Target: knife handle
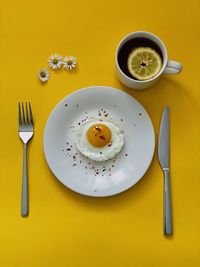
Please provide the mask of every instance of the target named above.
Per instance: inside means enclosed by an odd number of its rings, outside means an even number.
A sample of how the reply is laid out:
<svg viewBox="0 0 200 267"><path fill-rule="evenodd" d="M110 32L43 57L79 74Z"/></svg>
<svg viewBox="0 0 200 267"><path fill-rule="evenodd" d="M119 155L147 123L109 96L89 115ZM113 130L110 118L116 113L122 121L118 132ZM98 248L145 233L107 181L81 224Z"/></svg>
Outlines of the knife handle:
<svg viewBox="0 0 200 267"><path fill-rule="evenodd" d="M172 219L171 208L170 191L170 174L169 169L164 169L164 234L167 235L171 235L172 233Z"/></svg>

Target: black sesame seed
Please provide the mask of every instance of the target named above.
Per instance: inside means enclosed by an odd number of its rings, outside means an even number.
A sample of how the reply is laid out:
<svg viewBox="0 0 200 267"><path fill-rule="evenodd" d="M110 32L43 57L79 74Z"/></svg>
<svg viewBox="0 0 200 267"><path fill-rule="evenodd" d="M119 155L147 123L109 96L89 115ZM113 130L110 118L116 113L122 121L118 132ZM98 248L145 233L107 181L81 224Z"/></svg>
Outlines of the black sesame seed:
<svg viewBox="0 0 200 267"><path fill-rule="evenodd" d="M65 104L66 108L68 105L69 104Z"/></svg>
<svg viewBox="0 0 200 267"><path fill-rule="evenodd" d="M67 144L68 145L69 145L68 141Z"/></svg>
<svg viewBox="0 0 200 267"><path fill-rule="evenodd" d="M114 167L114 165L111 166Z"/></svg>
<svg viewBox="0 0 200 267"><path fill-rule="evenodd" d="M82 162L83 161L80 161L80 165Z"/></svg>
<svg viewBox="0 0 200 267"><path fill-rule="evenodd" d="M99 153L102 154L102 152Z"/></svg>
<svg viewBox="0 0 200 267"><path fill-rule="evenodd" d="M78 103L77 105L77 109L79 107Z"/></svg>
<svg viewBox="0 0 200 267"><path fill-rule="evenodd" d="M80 125L80 122L77 124Z"/></svg>
<svg viewBox="0 0 200 267"><path fill-rule="evenodd" d="M139 113L139 116L143 115L141 114L143 113Z"/></svg>
<svg viewBox="0 0 200 267"><path fill-rule="evenodd" d="M76 164L73 164L73 166L76 166Z"/></svg>
<svg viewBox="0 0 200 267"><path fill-rule="evenodd" d="M123 119L120 120L123 121Z"/></svg>
<svg viewBox="0 0 200 267"><path fill-rule="evenodd" d="M125 154L125 156L128 156L128 154Z"/></svg>
<svg viewBox="0 0 200 267"><path fill-rule="evenodd" d="M66 151L71 151L71 149L69 148L67 148Z"/></svg>

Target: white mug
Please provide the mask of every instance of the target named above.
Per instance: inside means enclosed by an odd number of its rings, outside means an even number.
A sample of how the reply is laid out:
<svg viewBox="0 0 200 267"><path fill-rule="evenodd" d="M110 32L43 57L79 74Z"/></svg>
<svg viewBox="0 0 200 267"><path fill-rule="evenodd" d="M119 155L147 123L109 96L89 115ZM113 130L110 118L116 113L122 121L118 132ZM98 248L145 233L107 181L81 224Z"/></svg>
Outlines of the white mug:
<svg viewBox="0 0 200 267"><path fill-rule="evenodd" d="M156 83L163 73L172 74L176 74L181 72L182 68L182 64L178 62L174 61L168 60L168 56L166 48L164 44L160 38L153 34L149 32L143 31L137 31L139 32L134 32L129 34L122 39L118 45L116 50L115 59L117 74L120 81L125 85L130 88L139 89L145 89L151 86ZM154 42L160 49L162 54L163 60L163 64L161 69L158 74L150 79L146 80L137 80L126 75L121 69L119 65L118 59L118 55L120 50L124 45L127 42L136 38L144 38Z"/></svg>

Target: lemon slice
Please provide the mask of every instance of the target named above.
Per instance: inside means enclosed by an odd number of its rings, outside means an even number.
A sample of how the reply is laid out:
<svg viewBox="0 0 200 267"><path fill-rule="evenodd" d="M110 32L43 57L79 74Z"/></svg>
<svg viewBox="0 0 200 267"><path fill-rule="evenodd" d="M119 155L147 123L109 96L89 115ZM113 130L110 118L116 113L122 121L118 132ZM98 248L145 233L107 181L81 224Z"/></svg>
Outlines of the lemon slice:
<svg viewBox="0 0 200 267"><path fill-rule="evenodd" d="M149 47L138 47L131 52L128 57L128 61L127 63L128 69L132 76L139 80L146 80L151 78L158 74L162 66L162 61L160 55L153 49Z"/></svg>

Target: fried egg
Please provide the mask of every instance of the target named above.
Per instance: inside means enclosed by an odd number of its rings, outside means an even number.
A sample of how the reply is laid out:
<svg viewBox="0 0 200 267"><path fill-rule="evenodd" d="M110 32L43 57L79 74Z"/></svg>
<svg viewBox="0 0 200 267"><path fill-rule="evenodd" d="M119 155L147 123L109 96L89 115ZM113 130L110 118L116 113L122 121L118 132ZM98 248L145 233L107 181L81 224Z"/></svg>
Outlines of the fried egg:
<svg viewBox="0 0 200 267"><path fill-rule="evenodd" d="M105 161L114 157L119 153L123 146L124 142L124 135L122 130L112 120L108 119L104 119L90 118L80 126L77 132L76 140L75 141L78 151L85 156L93 160L98 161Z"/></svg>

